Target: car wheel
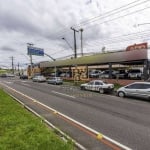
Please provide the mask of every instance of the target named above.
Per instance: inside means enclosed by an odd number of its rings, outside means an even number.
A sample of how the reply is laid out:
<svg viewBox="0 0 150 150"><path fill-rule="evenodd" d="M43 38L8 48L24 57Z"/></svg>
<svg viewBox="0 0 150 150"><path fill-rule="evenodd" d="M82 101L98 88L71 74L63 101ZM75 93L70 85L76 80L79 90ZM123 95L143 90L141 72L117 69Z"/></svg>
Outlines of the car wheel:
<svg viewBox="0 0 150 150"><path fill-rule="evenodd" d="M104 94L104 89L100 88L99 91L100 94Z"/></svg>
<svg viewBox="0 0 150 150"><path fill-rule="evenodd" d="M121 91L118 93L119 98L120 97L125 97L125 93Z"/></svg>

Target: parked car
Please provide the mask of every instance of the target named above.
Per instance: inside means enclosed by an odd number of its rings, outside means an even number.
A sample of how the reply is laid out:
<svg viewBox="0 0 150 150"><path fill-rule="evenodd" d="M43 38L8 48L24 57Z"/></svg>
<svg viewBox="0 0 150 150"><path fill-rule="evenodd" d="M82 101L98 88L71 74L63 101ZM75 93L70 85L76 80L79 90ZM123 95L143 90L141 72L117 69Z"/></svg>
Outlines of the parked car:
<svg viewBox="0 0 150 150"><path fill-rule="evenodd" d="M61 72L60 77L70 77L70 74L68 73L62 73Z"/></svg>
<svg viewBox="0 0 150 150"><path fill-rule="evenodd" d="M0 77L5 78L7 77L7 74L0 74Z"/></svg>
<svg viewBox="0 0 150 150"><path fill-rule="evenodd" d="M128 72L127 74L126 70L120 69L122 70L117 70L115 73L115 78L122 79L126 79L128 76Z"/></svg>
<svg viewBox="0 0 150 150"><path fill-rule="evenodd" d="M44 76L40 75L41 76L36 76L32 78L32 81L35 82L45 82L46 80L46 78Z"/></svg>
<svg viewBox="0 0 150 150"><path fill-rule="evenodd" d="M81 90L86 90L97 91L102 94L106 92L112 92L114 88L114 85L113 84L109 84L105 83L101 80L93 80L87 83L83 84L80 85Z"/></svg>
<svg viewBox="0 0 150 150"><path fill-rule="evenodd" d="M7 75L6 73L7 77L15 77L15 75L11 73L7 73Z"/></svg>
<svg viewBox="0 0 150 150"><path fill-rule="evenodd" d="M142 77L142 71L139 69L130 69L128 72L128 78L129 78L132 79L130 78L141 79Z"/></svg>
<svg viewBox="0 0 150 150"><path fill-rule="evenodd" d="M89 73L89 77L92 78L98 78L100 76L101 72L100 70L93 70Z"/></svg>
<svg viewBox="0 0 150 150"><path fill-rule="evenodd" d="M48 85L49 84L63 84L63 80L59 77L53 77L47 80Z"/></svg>
<svg viewBox="0 0 150 150"><path fill-rule="evenodd" d="M108 70L106 70L102 72L99 77L102 78L109 78L109 72L111 71ZM111 74L112 76L112 78L115 78L115 71L113 69Z"/></svg>
<svg viewBox="0 0 150 150"><path fill-rule="evenodd" d="M20 79L28 79L28 76L26 75L20 75Z"/></svg>
<svg viewBox="0 0 150 150"><path fill-rule="evenodd" d="M133 83L128 85L120 88L117 90L117 94L119 97L132 96L130 97L145 98L150 99L150 82L135 82Z"/></svg>

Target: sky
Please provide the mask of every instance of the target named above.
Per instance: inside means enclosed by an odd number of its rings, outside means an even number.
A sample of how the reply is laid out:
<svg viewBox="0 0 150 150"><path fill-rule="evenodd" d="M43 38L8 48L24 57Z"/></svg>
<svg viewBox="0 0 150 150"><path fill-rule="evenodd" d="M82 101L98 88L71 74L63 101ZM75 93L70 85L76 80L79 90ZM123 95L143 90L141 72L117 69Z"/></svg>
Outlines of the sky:
<svg viewBox="0 0 150 150"><path fill-rule="evenodd" d="M62 59L71 58L74 53L74 35L71 27L77 30L76 35L77 53L81 54L81 33L80 29L83 29L82 35L83 39L83 53L87 54L92 53L101 53L103 48L106 52L113 51L124 50L128 46L137 43L150 42L150 36L150 0L73 0L35 0L0 0L0 68L11 68L11 58L14 57L14 65L20 65L20 67L26 67L30 62L29 56L27 54L27 43L32 43L36 47L44 49L44 53L49 55L57 60ZM43 61L53 61L50 58L46 56L32 56L34 64ZM65 40L61 39L65 37Z"/></svg>

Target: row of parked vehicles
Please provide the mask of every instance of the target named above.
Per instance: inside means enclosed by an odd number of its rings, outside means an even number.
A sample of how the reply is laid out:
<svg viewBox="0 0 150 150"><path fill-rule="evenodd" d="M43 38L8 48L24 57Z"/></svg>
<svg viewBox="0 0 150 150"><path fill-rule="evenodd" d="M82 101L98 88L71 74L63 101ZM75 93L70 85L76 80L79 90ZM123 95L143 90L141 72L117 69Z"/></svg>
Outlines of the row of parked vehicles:
<svg viewBox="0 0 150 150"><path fill-rule="evenodd" d="M150 82L136 82L132 83L123 87L119 88L116 92L117 96L122 97L127 97L125 96L140 98L144 98L148 100L150 100ZM104 82L100 80L93 80L89 82L84 84L81 84L80 88L82 89L80 90L84 90L97 91L102 94L106 92L110 92L114 91L114 86L113 84L109 84Z"/></svg>
<svg viewBox="0 0 150 150"><path fill-rule="evenodd" d="M124 86L120 88L116 91L116 95L120 97L128 97L144 98L150 100L150 82L148 81L146 82L135 82L128 85ZM92 80L87 83L81 84L80 87L81 90L97 91L98 92L101 94L107 93L111 93L114 92L114 84L107 83L101 80ZM59 77L52 77L48 79L47 80L44 76L40 75L41 76L36 76L32 78L33 82L47 82L49 84L63 84L63 79L62 79Z"/></svg>
<svg viewBox="0 0 150 150"><path fill-rule="evenodd" d="M119 70L111 70L111 78L127 79L141 79L142 77L142 71L139 69L131 69L127 71L128 70L124 70L123 69ZM92 70L91 72L90 70L89 77L92 78L109 78L110 76L110 71L108 70L100 71L102 70Z"/></svg>
<svg viewBox="0 0 150 150"><path fill-rule="evenodd" d="M47 82L49 84L63 84L63 79L62 79L59 77L52 77L48 79L47 79L42 75L38 75L40 76L36 76L32 78L32 81L35 82Z"/></svg>

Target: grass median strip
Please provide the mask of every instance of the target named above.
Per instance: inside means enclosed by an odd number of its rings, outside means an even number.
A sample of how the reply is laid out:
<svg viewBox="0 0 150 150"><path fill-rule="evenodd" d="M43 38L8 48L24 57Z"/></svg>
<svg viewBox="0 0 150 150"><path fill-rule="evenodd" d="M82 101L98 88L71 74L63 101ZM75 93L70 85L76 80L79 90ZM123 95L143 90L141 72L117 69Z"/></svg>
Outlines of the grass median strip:
<svg viewBox="0 0 150 150"><path fill-rule="evenodd" d="M73 143L69 142L65 142L59 137L55 134L53 130L48 128L45 124L42 123L40 119L35 116L31 113L24 109L7 94L1 89L0 90L0 149L7 150L30 150L28 149L37 150L73 150Z"/></svg>

